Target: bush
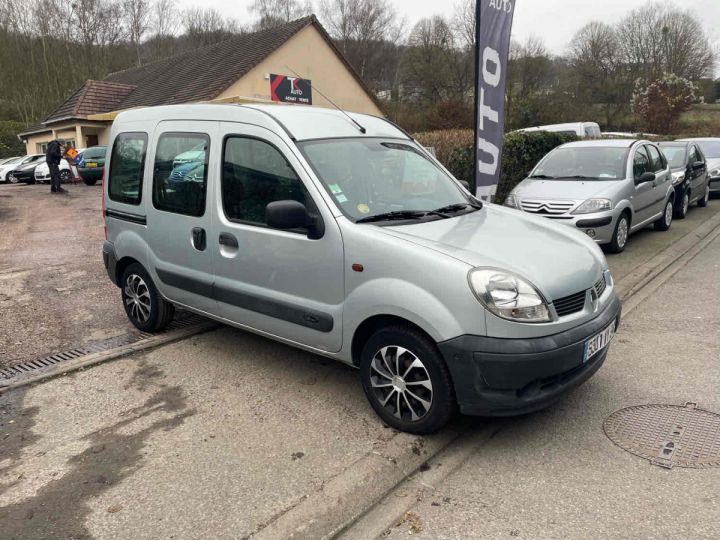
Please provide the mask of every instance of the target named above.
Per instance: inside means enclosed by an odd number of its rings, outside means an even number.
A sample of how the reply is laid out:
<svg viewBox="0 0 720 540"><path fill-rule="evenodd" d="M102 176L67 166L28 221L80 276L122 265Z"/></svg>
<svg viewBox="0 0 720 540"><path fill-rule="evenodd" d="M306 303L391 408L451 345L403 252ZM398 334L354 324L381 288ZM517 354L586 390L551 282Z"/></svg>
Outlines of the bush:
<svg viewBox="0 0 720 540"><path fill-rule="evenodd" d="M17 138L17 133L26 127L24 123L11 121L0 121L0 159L14 156L25 155L26 151L25 145Z"/></svg>
<svg viewBox="0 0 720 540"><path fill-rule="evenodd" d="M648 82L641 79L637 80L631 104L633 111L642 121L647 130L654 133L672 133L676 127L681 114L691 108L692 104L697 101L698 87L690 81L674 74L665 74L662 78Z"/></svg>
<svg viewBox="0 0 720 540"><path fill-rule="evenodd" d="M509 193L546 154L559 145L576 140L577 136L546 132L513 132L505 135L502 156L502 164L501 176L494 202L501 204ZM456 178L472 184L474 171L474 157L473 134L472 130L447 130L415 134L415 138L424 146L434 148L438 159Z"/></svg>

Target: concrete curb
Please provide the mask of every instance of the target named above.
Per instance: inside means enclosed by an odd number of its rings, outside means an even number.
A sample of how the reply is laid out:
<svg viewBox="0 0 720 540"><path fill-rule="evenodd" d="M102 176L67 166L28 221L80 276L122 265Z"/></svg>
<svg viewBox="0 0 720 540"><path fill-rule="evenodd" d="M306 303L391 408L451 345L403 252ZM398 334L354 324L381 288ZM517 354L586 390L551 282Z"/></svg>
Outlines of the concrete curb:
<svg viewBox="0 0 720 540"><path fill-rule="evenodd" d="M298 504L252 534L252 538L263 539L292 538L315 539L332 537L361 517L370 508L394 489L424 463L441 452L469 428L456 425L430 437L424 438L402 433L395 435L380 452L370 452L323 485L320 490L308 496Z"/></svg>
<svg viewBox="0 0 720 540"><path fill-rule="evenodd" d="M75 360L70 360L36 374L21 375L10 379L6 385L0 379L0 395L16 388L63 375L110 360L119 358L137 352L172 343L219 327L218 323L210 321L195 326L180 328L159 334L135 343L83 356Z"/></svg>

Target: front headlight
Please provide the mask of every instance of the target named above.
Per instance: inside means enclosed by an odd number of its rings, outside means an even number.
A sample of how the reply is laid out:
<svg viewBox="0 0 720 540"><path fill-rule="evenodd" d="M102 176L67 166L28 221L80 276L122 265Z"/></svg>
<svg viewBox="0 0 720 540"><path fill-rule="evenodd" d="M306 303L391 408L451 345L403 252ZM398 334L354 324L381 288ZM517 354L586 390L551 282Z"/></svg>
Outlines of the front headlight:
<svg viewBox="0 0 720 540"><path fill-rule="evenodd" d="M672 173L673 182L672 182L674 186L677 185L681 184L685 179L685 172L674 172L676 173Z"/></svg>
<svg viewBox="0 0 720 540"><path fill-rule="evenodd" d="M582 214L593 213L606 210L612 210L612 202L608 199L588 199L579 206L576 210L571 213L576 214Z"/></svg>
<svg viewBox="0 0 720 540"><path fill-rule="evenodd" d="M720 167L719 167L717 168L716 168L711 171L710 172L710 176L720 176Z"/></svg>
<svg viewBox="0 0 720 540"><path fill-rule="evenodd" d="M517 198L514 194L510 193L507 197L505 201L504 205L511 208L519 209L519 202Z"/></svg>
<svg viewBox="0 0 720 540"><path fill-rule="evenodd" d="M549 308L539 291L531 284L525 280L506 271L492 268L477 268L470 271L468 278L470 286L478 300L491 312L500 317L511 321L533 323L547 322L551 320Z"/></svg>

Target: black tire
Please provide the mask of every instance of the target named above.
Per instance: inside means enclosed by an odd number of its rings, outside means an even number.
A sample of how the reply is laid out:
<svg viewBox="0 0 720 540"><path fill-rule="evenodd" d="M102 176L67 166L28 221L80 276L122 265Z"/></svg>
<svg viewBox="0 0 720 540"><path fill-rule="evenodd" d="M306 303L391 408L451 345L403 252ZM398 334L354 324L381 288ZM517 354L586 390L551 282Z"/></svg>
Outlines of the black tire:
<svg viewBox="0 0 720 540"><path fill-rule="evenodd" d="M618 219L613 235L613 239L608 245L608 250L612 253L619 253L623 252L627 244L630 226L630 221L626 213L623 213ZM623 222L625 227L624 240L622 234L622 226Z"/></svg>
<svg viewBox="0 0 720 540"><path fill-rule="evenodd" d="M124 308L129 319L135 327L144 332L158 332L164 329L172 320L174 316L175 307L161 297L147 271L139 263L133 263L126 268L121 279L121 295ZM140 302L150 307L144 309L138 305ZM134 302L134 298L138 298L138 302Z"/></svg>
<svg viewBox="0 0 720 540"><path fill-rule="evenodd" d="M70 171L66 170L62 170L61 172L60 170L60 178L61 184L66 183L72 180L72 174Z"/></svg>
<svg viewBox="0 0 720 540"><path fill-rule="evenodd" d="M654 223L655 230L660 231L668 231L672 223L673 212L673 208L674 204L672 199L670 199L665 203L663 214L661 218Z"/></svg>
<svg viewBox="0 0 720 540"><path fill-rule="evenodd" d="M89 179L83 178L83 182L88 186L93 186L97 183L97 179Z"/></svg>
<svg viewBox="0 0 720 540"><path fill-rule="evenodd" d="M435 343L423 333L409 326L395 325L378 330L367 341L362 351L360 373L364 391L372 407L385 423L398 430L415 434L428 434L438 431L446 425L455 413L457 407L453 384L446 364ZM392 384L382 389L373 385L393 383L392 374L401 386L402 393ZM409 368L418 359L423 366ZM400 417L395 416L399 399ZM383 362L383 351L390 360ZM423 382L430 383L431 388L424 387ZM395 371L402 372L400 377L395 376ZM383 406L382 398L390 400ZM407 351L397 354L399 348ZM377 371L377 364L384 373ZM388 369L388 361L392 368Z"/></svg>
<svg viewBox="0 0 720 540"><path fill-rule="evenodd" d="M679 219L685 219L690 205L690 192L686 190L684 194L679 203L675 206L674 213L674 218Z"/></svg>
<svg viewBox="0 0 720 540"><path fill-rule="evenodd" d="M702 208L707 207L710 198L710 194L709 183L705 188L705 192L703 196L697 202L697 206Z"/></svg>

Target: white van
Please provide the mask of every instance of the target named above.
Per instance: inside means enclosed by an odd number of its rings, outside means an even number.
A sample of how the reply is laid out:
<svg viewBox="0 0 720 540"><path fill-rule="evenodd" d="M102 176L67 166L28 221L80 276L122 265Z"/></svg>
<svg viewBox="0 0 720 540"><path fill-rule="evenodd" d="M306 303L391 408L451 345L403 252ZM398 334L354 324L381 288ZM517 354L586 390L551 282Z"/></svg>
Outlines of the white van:
<svg viewBox="0 0 720 540"><path fill-rule="evenodd" d="M598 124L594 122L577 122L573 123L569 123L549 125L527 128L516 130L518 132L528 132L545 131L564 134L575 135L580 138L587 139L600 138L602 133Z"/></svg>

